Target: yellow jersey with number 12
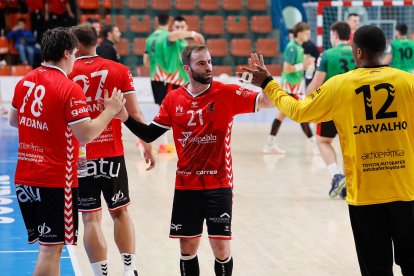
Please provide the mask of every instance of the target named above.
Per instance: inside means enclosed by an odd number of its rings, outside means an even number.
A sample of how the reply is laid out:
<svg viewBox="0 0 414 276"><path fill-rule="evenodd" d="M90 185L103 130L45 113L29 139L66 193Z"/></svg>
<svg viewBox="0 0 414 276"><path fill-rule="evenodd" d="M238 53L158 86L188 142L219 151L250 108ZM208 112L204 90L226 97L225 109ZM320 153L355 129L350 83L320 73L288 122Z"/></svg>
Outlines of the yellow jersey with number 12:
<svg viewBox="0 0 414 276"><path fill-rule="evenodd" d="M338 131L344 160L347 189L347 202L351 205L363 205L384 203L396 201L410 201L414 199L414 75L388 67L384 66L372 68L360 68L331 78L302 101L298 102L282 90L276 81L269 82L265 89L271 100L282 112L294 120L300 122L320 122L333 120Z"/></svg>

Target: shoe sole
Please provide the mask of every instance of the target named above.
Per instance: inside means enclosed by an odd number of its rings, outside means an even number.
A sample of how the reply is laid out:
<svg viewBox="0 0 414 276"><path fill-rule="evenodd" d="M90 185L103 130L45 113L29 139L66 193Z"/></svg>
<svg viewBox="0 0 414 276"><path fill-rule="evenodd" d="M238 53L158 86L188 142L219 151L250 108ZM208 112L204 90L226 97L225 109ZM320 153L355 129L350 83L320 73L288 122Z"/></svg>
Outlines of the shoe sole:
<svg viewBox="0 0 414 276"><path fill-rule="evenodd" d="M343 187L345 187L346 183L346 178L344 178L346 177L342 178L338 185L338 187L334 190L329 193L329 196L332 198L334 198L339 195Z"/></svg>

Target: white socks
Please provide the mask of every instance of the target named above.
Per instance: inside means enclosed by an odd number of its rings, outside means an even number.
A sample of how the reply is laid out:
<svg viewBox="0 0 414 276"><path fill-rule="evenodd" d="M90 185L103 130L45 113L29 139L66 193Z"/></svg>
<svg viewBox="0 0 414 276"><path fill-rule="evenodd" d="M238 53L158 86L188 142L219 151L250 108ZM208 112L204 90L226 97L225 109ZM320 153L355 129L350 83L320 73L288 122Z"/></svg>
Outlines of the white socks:
<svg viewBox="0 0 414 276"><path fill-rule="evenodd" d="M328 169L331 174L332 178L333 177L337 174L341 174L341 172L340 171L337 163L332 163L328 165L327 164Z"/></svg>
<svg viewBox="0 0 414 276"><path fill-rule="evenodd" d="M135 254L127 253L121 253L122 258L124 266L124 271L132 271L136 270L136 259Z"/></svg>
<svg viewBox="0 0 414 276"><path fill-rule="evenodd" d="M91 264L93 272L95 276L104 276L108 275L108 269L107 260L103 260L103 261L92 263Z"/></svg>

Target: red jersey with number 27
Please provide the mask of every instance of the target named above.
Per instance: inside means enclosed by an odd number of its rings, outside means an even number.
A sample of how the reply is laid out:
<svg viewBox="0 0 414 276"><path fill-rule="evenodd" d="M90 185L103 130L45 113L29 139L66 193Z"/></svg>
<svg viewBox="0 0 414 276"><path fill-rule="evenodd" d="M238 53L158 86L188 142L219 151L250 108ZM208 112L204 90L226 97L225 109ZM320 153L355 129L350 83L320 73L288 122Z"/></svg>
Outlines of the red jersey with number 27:
<svg viewBox="0 0 414 276"><path fill-rule="evenodd" d="M11 108L18 112L18 134L19 138L18 159L15 177L15 183L33 186L53 188L60 188L77 187L77 164L79 145L69 126L90 119L83 91L79 86L67 78L66 74L59 68L54 66L42 66L27 74L16 86Z"/></svg>
<svg viewBox="0 0 414 276"><path fill-rule="evenodd" d="M97 56L86 56L76 59L74 69L68 77L77 83L82 87L85 94L89 112L92 118L96 118L104 110L98 101L104 98L104 91L108 90L110 97L115 87L125 94L135 93L133 80L129 70L126 66ZM123 156L124 152L122 140L122 122L118 119L113 119L105 130L95 139L90 143L87 144L86 153L87 151L87 159L92 159L110 157Z"/></svg>
<svg viewBox="0 0 414 276"><path fill-rule="evenodd" d="M214 81L207 90L195 95L188 91L185 87L181 87L168 93L161 106L159 114L153 119L153 124L167 129L172 128L178 159L176 175L176 190L203 190L233 187L232 159L230 149L231 132L233 123L233 118L236 114L257 112L259 93L244 88L237 85L227 85Z"/></svg>

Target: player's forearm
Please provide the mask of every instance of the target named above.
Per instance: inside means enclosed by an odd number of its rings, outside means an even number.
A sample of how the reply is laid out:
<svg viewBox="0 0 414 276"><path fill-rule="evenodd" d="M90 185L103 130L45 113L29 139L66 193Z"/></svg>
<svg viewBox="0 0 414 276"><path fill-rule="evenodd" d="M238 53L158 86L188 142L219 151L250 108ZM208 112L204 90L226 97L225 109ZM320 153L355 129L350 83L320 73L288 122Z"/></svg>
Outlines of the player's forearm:
<svg viewBox="0 0 414 276"><path fill-rule="evenodd" d="M85 144L89 143L97 137L105 130L107 126L111 121L116 113L111 109L105 109L99 116L94 119L89 121L88 123L89 125L85 128L84 128L82 132L76 133L75 134L76 138L78 139L80 143Z"/></svg>
<svg viewBox="0 0 414 276"><path fill-rule="evenodd" d="M304 67L302 63L295 64L287 63L289 62L284 62L283 67L283 72L286 73L291 73L299 71L303 71L304 69Z"/></svg>
<svg viewBox="0 0 414 276"><path fill-rule="evenodd" d="M194 32L190 31L183 31L179 30L181 31L174 31L169 34L168 39L168 40L172 42L177 40L180 39L190 38L194 36Z"/></svg>
<svg viewBox="0 0 414 276"><path fill-rule="evenodd" d="M132 133L144 141L148 143L150 143L154 141L167 131L167 129L162 128L152 124L147 125L147 124L140 122L136 120L130 116L124 123Z"/></svg>

